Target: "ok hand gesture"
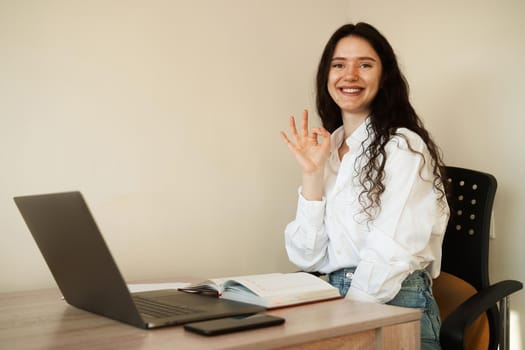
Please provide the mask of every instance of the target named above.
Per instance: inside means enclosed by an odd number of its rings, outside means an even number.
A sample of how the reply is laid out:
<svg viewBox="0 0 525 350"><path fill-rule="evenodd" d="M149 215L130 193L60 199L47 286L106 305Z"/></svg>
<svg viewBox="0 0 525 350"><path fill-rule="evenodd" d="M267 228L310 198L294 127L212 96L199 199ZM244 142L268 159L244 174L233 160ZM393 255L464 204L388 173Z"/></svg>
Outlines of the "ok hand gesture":
<svg viewBox="0 0 525 350"><path fill-rule="evenodd" d="M281 132L281 137L295 156L299 163L302 167L305 174L311 174L317 172L322 171L330 152L330 133L322 127L318 128L313 128L309 133L308 126L308 112L306 109L303 113L302 120L301 135L298 134L294 117L290 116L290 130L293 143L288 137L285 132ZM321 136L322 140L319 140L319 136Z"/></svg>

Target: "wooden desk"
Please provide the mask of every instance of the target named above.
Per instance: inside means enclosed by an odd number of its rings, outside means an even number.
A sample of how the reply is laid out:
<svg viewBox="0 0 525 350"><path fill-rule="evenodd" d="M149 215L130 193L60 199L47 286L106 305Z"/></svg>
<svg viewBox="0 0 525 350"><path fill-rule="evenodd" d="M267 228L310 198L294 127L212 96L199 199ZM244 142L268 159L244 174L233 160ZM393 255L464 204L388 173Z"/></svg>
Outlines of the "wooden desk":
<svg viewBox="0 0 525 350"><path fill-rule="evenodd" d="M45 290L0 294L0 349L171 349L191 350L196 349L323 349L419 349L420 312L416 310L384 305L357 303L344 300L337 300L272 310L268 313L286 318L285 325L213 337L205 337L187 332L181 327L171 327L154 330L143 330L83 311L70 306L60 299L60 294L55 288Z"/></svg>

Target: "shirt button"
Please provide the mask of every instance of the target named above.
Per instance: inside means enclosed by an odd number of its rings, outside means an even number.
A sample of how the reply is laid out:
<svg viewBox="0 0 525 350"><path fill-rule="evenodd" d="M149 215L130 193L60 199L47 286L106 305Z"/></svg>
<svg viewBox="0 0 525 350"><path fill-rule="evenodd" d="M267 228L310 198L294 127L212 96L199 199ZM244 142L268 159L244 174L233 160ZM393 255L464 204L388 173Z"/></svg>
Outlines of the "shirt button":
<svg viewBox="0 0 525 350"><path fill-rule="evenodd" d="M347 272L345 275L346 278L350 280L352 280L354 273L350 272Z"/></svg>

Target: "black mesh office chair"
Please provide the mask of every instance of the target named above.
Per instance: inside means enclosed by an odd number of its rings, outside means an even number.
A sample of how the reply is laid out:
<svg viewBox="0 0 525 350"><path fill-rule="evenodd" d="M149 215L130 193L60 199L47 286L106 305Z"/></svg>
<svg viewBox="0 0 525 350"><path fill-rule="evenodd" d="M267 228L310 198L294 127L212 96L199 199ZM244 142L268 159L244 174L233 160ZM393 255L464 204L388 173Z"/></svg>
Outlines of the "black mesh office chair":
<svg viewBox="0 0 525 350"><path fill-rule="evenodd" d="M524 287L520 281L506 280L490 285L488 267L491 212L498 182L492 175L472 170L454 167L446 167L447 187L447 198L451 211L451 215L444 239L441 276L434 281L434 292L442 314L442 326L440 336L442 348L447 350L477 348L483 348L479 342L483 337L477 332L484 327L482 323L487 322L488 335L486 344L490 350L497 349L499 344L501 350L508 349L508 320L508 296Z"/></svg>

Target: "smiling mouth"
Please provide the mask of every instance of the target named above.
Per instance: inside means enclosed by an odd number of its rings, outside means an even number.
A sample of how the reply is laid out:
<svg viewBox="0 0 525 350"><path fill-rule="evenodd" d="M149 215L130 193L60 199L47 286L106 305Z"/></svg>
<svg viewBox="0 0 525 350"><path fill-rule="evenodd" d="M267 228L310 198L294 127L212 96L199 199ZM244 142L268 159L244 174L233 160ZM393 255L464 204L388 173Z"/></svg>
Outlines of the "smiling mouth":
<svg viewBox="0 0 525 350"><path fill-rule="evenodd" d="M341 88L340 90L344 93L358 93L362 91L364 89L360 88Z"/></svg>

